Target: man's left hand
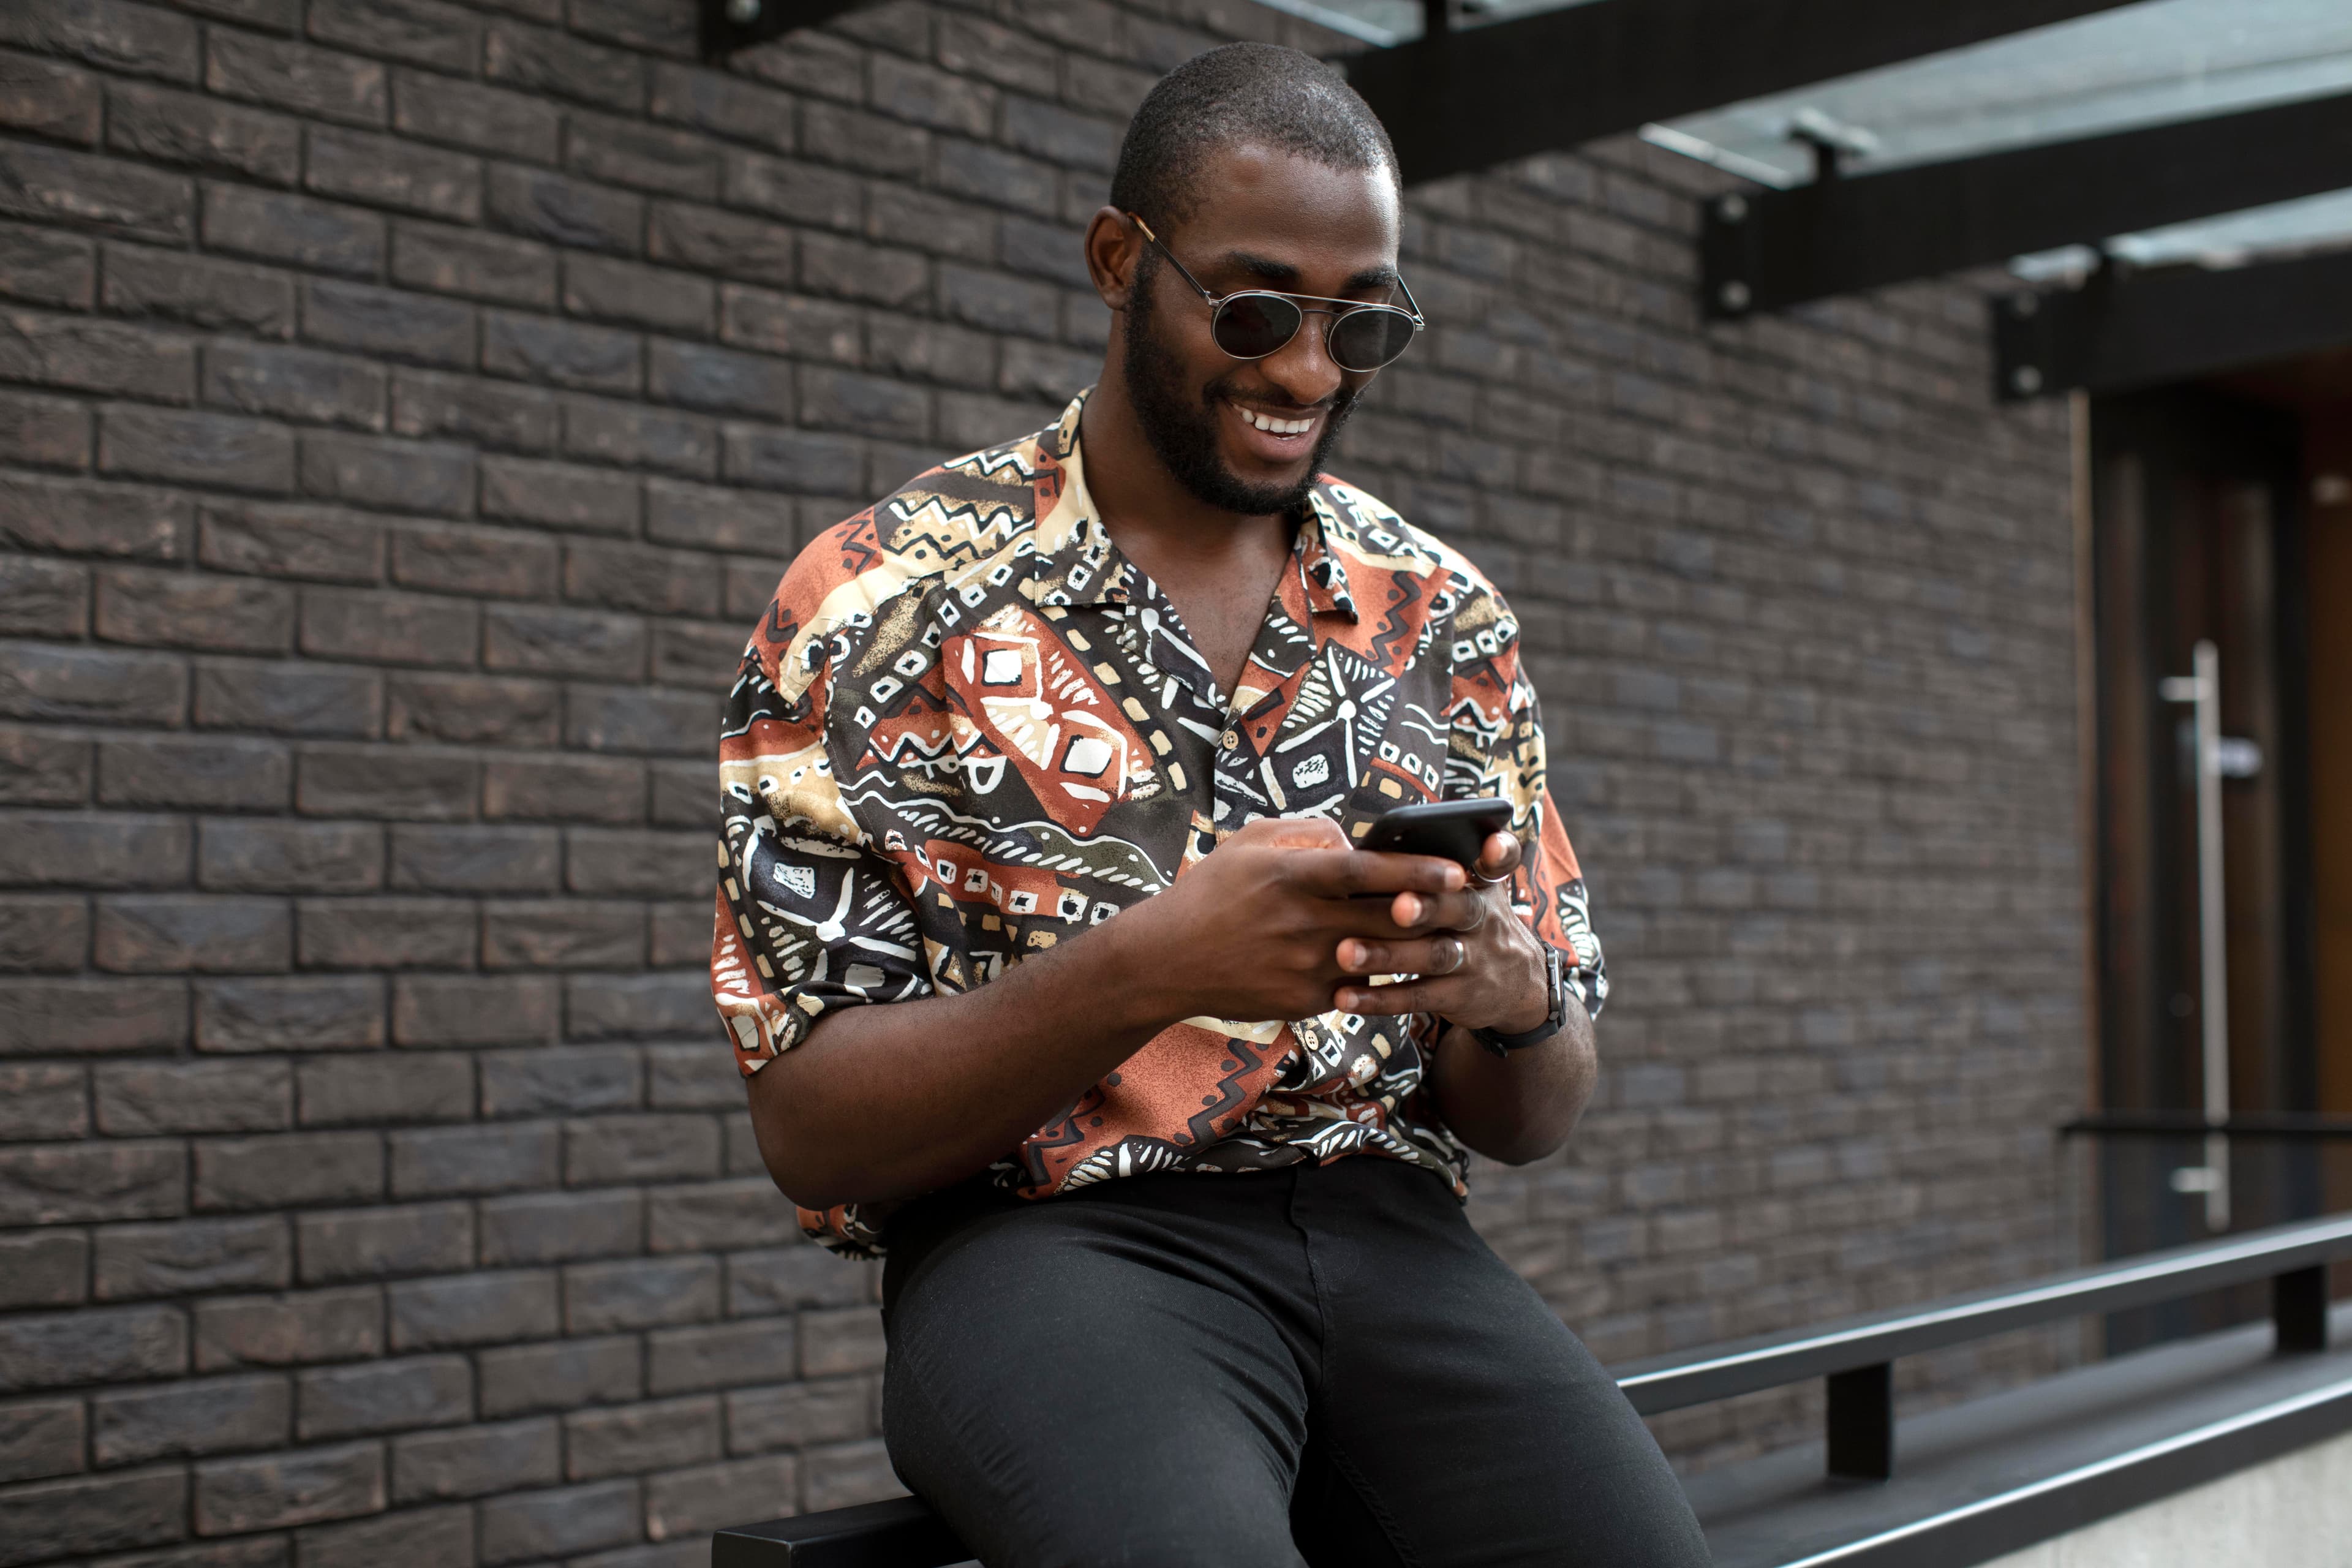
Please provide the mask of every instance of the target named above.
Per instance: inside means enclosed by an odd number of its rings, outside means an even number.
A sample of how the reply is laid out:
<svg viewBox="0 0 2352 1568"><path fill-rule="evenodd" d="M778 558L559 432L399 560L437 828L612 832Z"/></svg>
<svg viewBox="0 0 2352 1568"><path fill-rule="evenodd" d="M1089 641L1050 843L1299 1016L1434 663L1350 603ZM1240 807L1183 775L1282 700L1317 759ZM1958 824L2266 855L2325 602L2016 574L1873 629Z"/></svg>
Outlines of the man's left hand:
<svg viewBox="0 0 2352 1568"><path fill-rule="evenodd" d="M1434 1014L1457 1026L1519 1033L1540 1026L1549 1011L1543 947L1511 906L1511 883L1523 854L1517 837L1505 831L1486 839L1467 889L1450 894L1399 893L1391 900L1391 918L1408 936L1392 942L1350 937L1339 942L1337 956L1340 970L1350 975L1402 974L1410 977L1390 985L1344 984L1334 994L1335 1006L1360 1015Z"/></svg>

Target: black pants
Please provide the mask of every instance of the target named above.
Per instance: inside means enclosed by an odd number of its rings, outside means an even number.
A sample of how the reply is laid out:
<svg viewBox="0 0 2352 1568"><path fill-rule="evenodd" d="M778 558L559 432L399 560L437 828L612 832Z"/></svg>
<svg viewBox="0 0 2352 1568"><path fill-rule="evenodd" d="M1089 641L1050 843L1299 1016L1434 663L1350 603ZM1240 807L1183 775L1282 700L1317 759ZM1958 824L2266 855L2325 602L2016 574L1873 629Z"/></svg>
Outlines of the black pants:
<svg viewBox="0 0 2352 1568"><path fill-rule="evenodd" d="M1656 1445L1603 1370L1533 1291L1485 1246L1443 1184L1430 1173L1380 1157L1263 1173L1129 1177L1039 1204L960 1189L911 1207L894 1225L885 1291L888 1349L884 1415L889 1454L902 1480L938 1510L991 1568L1262 1568L1540 1564L1559 1568L1701 1568L1710 1561L1696 1522Z"/></svg>

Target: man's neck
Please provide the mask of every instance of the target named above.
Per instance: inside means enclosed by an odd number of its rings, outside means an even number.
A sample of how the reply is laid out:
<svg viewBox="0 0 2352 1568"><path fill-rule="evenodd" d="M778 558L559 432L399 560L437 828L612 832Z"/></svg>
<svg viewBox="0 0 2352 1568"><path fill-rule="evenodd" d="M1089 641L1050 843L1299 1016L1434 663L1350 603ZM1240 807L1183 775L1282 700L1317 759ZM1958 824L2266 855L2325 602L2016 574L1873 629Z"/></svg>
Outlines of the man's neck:
<svg viewBox="0 0 2352 1568"><path fill-rule="evenodd" d="M1199 578L1223 564L1239 564L1262 553L1271 541L1286 552L1290 537L1289 519L1279 513L1254 516L1233 512L1203 502L1176 479L1152 446L1120 379L1107 373L1082 411L1080 434L1088 491L1106 531L1136 564L1156 579L1171 576Z"/></svg>

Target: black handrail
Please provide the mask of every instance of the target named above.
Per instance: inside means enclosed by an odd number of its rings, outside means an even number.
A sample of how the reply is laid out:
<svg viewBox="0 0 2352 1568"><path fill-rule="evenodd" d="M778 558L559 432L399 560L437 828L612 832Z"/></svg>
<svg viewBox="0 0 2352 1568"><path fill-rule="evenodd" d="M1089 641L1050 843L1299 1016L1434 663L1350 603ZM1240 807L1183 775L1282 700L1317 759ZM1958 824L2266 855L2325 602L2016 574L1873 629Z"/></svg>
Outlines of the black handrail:
<svg viewBox="0 0 2352 1568"><path fill-rule="evenodd" d="M2262 1279L2271 1279L2277 1350L2284 1354L2327 1349L2327 1263L2352 1255L2352 1215L2263 1229L2058 1274L2035 1282L1854 1319L1825 1327L1742 1341L1625 1367L1616 1381L1638 1411L1650 1415L1822 1377L1828 1384L1828 1469L1834 1476L1874 1480L1891 1477L1894 1458L1893 1361L1907 1355L2045 1322L2156 1303ZM723 1531L713 1540L713 1568L932 1568L960 1560L963 1551L942 1523L915 1499L901 1500Z"/></svg>
<svg viewBox="0 0 2352 1568"><path fill-rule="evenodd" d="M2200 1137L2216 1134L2241 1140L2316 1142L2352 1139L2352 1117L2295 1112L2243 1112L2210 1121L2200 1112L2178 1110L2107 1110L2086 1113L2060 1126L2061 1136Z"/></svg>

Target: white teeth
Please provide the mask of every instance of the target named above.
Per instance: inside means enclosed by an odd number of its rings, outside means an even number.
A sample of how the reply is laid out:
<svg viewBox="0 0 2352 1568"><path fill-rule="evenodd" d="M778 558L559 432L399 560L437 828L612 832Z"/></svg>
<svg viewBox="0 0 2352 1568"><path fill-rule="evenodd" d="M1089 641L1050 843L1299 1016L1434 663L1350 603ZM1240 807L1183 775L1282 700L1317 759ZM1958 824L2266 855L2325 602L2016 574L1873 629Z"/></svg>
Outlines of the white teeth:
<svg viewBox="0 0 2352 1568"><path fill-rule="evenodd" d="M1312 427L1313 419L1284 420L1272 418L1235 405L1243 416L1259 429L1265 432L1285 435L1303 434Z"/></svg>

